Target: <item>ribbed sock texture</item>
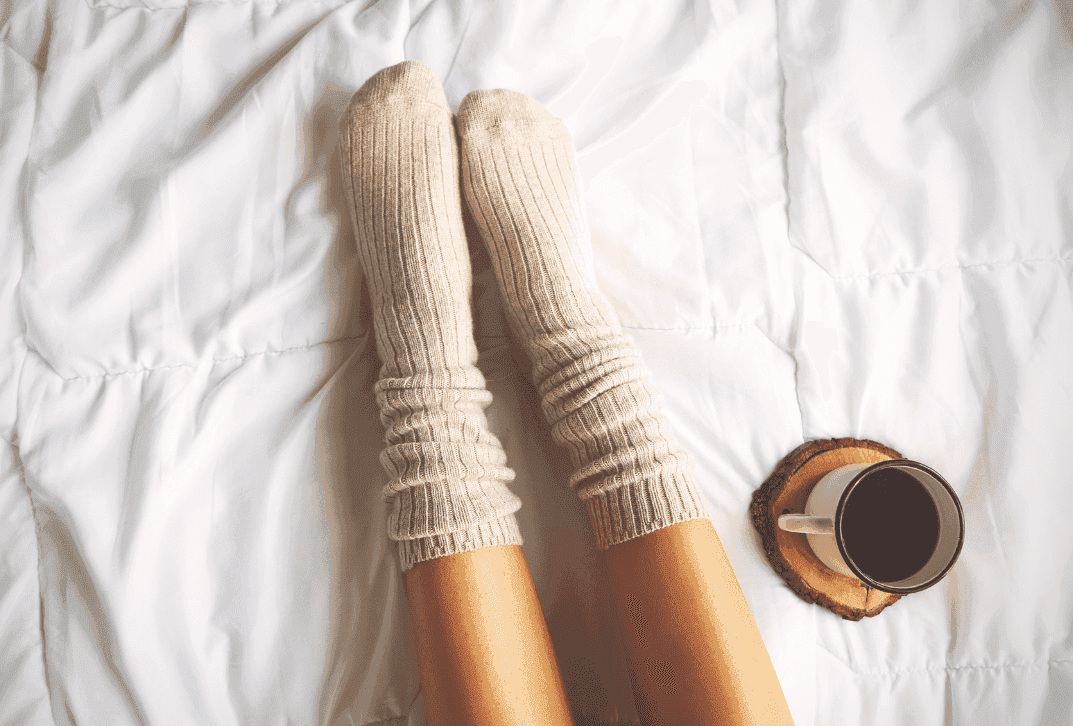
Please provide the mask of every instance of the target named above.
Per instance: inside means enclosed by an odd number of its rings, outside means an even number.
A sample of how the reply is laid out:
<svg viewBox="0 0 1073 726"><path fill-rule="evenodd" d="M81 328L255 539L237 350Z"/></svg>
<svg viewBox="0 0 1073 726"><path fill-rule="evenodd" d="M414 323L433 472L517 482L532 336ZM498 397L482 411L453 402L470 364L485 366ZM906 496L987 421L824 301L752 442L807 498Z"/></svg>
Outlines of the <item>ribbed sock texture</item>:
<svg viewBox="0 0 1073 726"><path fill-rule="evenodd" d="M476 363L478 352L473 340L470 301L472 280L460 198L457 136L443 90L430 69L416 62L406 62L377 72L355 95L345 115L341 130L345 176L352 202L357 246L371 297L376 346L383 365L375 389L388 444L379 458L389 477L383 496L392 506L388 522L388 537L398 541L403 571L425 560L491 546L523 544L515 515L522 502L506 485L515 478L499 441L488 429L484 410L492 400Z"/></svg>
<svg viewBox="0 0 1073 726"><path fill-rule="evenodd" d="M676 445L638 351L596 285L588 231L569 134L562 122L531 98L510 90L472 92L463 100L455 120L461 139L463 194L489 250L511 327L533 362L533 379L554 439L569 451L575 470L569 482L587 506L600 550L679 522L709 516L692 475L690 456Z"/></svg>

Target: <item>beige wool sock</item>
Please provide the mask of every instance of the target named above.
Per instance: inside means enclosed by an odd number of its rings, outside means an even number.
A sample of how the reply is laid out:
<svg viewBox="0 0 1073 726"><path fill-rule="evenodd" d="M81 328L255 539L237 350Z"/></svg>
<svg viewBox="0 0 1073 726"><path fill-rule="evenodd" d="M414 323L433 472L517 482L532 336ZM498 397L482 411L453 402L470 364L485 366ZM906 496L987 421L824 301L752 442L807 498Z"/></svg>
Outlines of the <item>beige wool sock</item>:
<svg viewBox="0 0 1073 726"><path fill-rule="evenodd" d="M636 348L596 285L589 237L571 142L565 125L533 99L511 90L471 92L462 102L455 119L461 140L463 195L488 247L511 326L533 362L533 378L555 441L569 450L575 471L569 482L586 504L600 550L682 521L709 516L691 473L692 458L675 444L668 424L659 409L659 399Z"/></svg>
<svg viewBox="0 0 1073 726"><path fill-rule="evenodd" d="M379 458L389 477L383 497L393 504L388 523L389 538L398 541L403 571L425 560L490 546L523 544L515 514L522 502L506 485L515 478L499 441L488 429L484 410L492 400L476 363L478 352L473 337L470 301L472 278L461 207L457 142L452 115L438 80L429 68L417 62L405 62L376 73L356 93L342 121L341 140L359 255L371 296L377 352L383 364L375 390L388 445Z"/></svg>

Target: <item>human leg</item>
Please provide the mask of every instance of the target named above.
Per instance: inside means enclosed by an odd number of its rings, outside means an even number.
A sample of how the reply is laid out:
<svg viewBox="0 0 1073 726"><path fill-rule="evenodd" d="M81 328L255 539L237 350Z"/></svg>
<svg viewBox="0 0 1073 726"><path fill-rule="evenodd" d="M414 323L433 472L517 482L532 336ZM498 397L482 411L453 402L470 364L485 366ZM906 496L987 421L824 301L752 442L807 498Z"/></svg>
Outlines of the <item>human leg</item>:
<svg viewBox="0 0 1073 726"><path fill-rule="evenodd" d="M506 485L514 478L499 442L488 429L483 410L492 401L476 363L470 306L471 275L459 193L457 144L451 114L438 81L425 65L405 62L377 73L357 92L342 124L343 155L357 244L370 293L377 349L383 365L375 388L388 443L380 459L390 478L384 494L393 507L388 524L390 538L398 542L416 640L425 705L431 726L490 725L570 726L572 721L546 623L520 546L522 542L514 513L521 503Z"/></svg>
<svg viewBox="0 0 1073 726"><path fill-rule="evenodd" d="M641 357L596 286L575 161L566 127L535 101L513 91L477 91L464 99L456 118L461 140L464 196L488 247L511 326L533 362L533 379L555 440L568 449L575 469L569 481L588 507L598 548L605 550L611 598L619 612L636 702L643 723L694 726L713 724L791 724L789 711L765 646L694 481L689 457L674 441Z"/></svg>

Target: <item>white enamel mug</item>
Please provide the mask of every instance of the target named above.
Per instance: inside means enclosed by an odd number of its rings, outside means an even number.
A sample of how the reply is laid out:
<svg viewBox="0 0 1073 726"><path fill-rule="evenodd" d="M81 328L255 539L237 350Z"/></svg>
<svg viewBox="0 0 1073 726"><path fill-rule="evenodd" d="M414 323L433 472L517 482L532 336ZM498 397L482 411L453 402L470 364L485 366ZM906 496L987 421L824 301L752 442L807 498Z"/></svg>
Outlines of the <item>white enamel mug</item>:
<svg viewBox="0 0 1073 726"><path fill-rule="evenodd" d="M964 518L960 501L950 485L935 471L920 463L898 458L873 464L855 464L843 466L828 473L817 483L809 495L804 514L783 514L778 519L778 526L786 531L806 534L811 548L818 558L832 570L860 580L869 587L896 594L906 594L923 590L935 584L945 576L959 556L964 540ZM870 477L891 467L913 477L926 491L938 513L938 541L924 565L910 576L891 581L877 580L864 572L847 552L843 528L847 500ZM903 536L912 537L915 533L906 531ZM907 521L899 526L911 527Z"/></svg>

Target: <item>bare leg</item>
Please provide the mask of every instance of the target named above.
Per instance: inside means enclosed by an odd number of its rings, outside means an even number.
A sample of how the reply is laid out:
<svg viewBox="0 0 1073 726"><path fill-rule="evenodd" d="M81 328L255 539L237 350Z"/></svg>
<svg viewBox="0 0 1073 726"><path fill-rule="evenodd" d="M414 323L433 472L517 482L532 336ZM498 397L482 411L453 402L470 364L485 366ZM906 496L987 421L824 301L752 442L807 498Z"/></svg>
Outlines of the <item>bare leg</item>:
<svg viewBox="0 0 1073 726"><path fill-rule="evenodd" d="M424 696L430 726L473 724L493 726L572 726L572 720L547 627L526 562L519 546L485 548L420 563L406 573L407 591L418 644Z"/></svg>
<svg viewBox="0 0 1073 726"><path fill-rule="evenodd" d="M788 707L760 634L714 528L707 519L696 519L667 527L610 548L605 555L613 599L618 610L630 663L636 704L643 723L653 726L697 726L712 724L774 726L793 724Z"/></svg>

